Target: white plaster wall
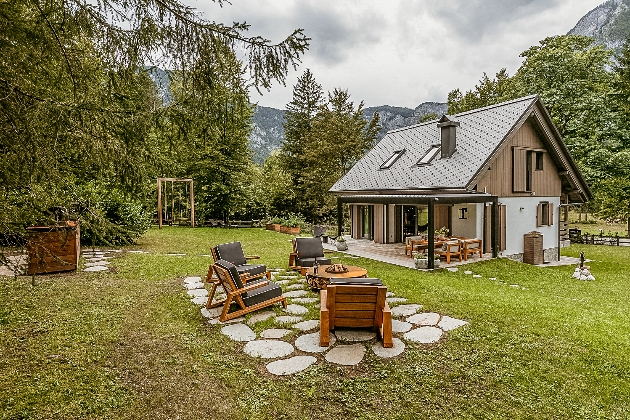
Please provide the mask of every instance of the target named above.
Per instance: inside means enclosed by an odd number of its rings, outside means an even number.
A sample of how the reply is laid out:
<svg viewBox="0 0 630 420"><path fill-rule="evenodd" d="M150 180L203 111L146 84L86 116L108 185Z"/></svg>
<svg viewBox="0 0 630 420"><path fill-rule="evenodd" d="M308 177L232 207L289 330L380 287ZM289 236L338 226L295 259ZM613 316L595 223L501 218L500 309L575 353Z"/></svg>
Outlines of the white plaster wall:
<svg viewBox="0 0 630 420"><path fill-rule="evenodd" d="M477 203L464 203L462 204L455 204L452 210L451 217L452 235L474 238L479 237L477 233ZM460 211L463 208L467 208L466 219L459 219Z"/></svg>
<svg viewBox="0 0 630 420"><path fill-rule="evenodd" d="M482 239L484 234L483 230L484 226L484 213L485 203L476 203L476 235L472 237L475 238Z"/></svg>
<svg viewBox="0 0 630 420"><path fill-rule="evenodd" d="M522 253L524 248L524 235L529 232L534 231L540 232L543 236L543 249L558 247L558 210L560 202L559 197L542 197L534 196L532 197L520 197L500 198L498 203L506 205L506 249L500 255L509 255ZM539 203L544 201L553 203L554 209L554 216L553 225L536 227L537 207Z"/></svg>

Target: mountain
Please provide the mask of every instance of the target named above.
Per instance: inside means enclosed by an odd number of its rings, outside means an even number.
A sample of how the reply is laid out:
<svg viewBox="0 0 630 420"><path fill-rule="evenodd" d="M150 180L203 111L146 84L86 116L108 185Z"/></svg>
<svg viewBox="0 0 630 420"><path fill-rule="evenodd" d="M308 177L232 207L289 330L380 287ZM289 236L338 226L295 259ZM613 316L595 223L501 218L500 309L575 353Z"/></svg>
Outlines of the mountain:
<svg viewBox="0 0 630 420"><path fill-rule="evenodd" d="M285 111L269 107L260 106L256 106L253 118L254 127L249 137L250 147L253 152L253 161L261 165L274 149L280 148L284 139L284 131L283 124Z"/></svg>
<svg viewBox="0 0 630 420"><path fill-rule="evenodd" d="M579 20L575 27L568 32L569 35L582 35L594 38L597 43L611 49L619 50L622 44L630 33L630 0L609 0L596 7Z"/></svg>
<svg viewBox="0 0 630 420"><path fill-rule="evenodd" d="M370 120L373 116L375 112L379 113L381 128L377 136L377 141L383 138L388 131L404 127L418 123L422 117L428 114L435 114L440 117L447 112L447 103L426 102L419 105L414 109L399 107L394 107L386 105L368 108L364 109L364 116L366 120Z"/></svg>

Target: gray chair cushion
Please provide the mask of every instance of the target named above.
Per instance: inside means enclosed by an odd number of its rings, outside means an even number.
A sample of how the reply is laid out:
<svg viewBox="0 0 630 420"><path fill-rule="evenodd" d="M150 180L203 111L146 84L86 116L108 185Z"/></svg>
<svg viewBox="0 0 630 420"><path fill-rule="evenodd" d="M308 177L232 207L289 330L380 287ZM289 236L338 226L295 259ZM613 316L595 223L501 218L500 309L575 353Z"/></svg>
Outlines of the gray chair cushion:
<svg viewBox="0 0 630 420"><path fill-rule="evenodd" d="M273 298L278 297L282 295L282 288L278 285L270 281L269 284L252 290L245 293L242 296L244 304L248 307L260 303L264 302Z"/></svg>
<svg viewBox="0 0 630 420"><path fill-rule="evenodd" d="M215 262L215 264L224 269L227 270L228 274L232 280L236 287L240 289L244 287L243 283L237 270L235 266L230 262L222 259Z"/></svg>
<svg viewBox="0 0 630 420"><path fill-rule="evenodd" d="M317 261L319 265L330 265L332 264L331 259L322 257L313 258L315 257L311 258L297 258L296 261L296 265L302 267L313 267L315 261Z"/></svg>
<svg viewBox="0 0 630 420"><path fill-rule="evenodd" d="M329 282L330 285L336 285L334 284L345 285L367 285L382 286L382 280L377 278L331 278Z"/></svg>
<svg viewBox="0 0 630 420"><path fill-rule="evenodd" d="M246 264L245 256L240 242L232 242L230 243L223 244L215 246L215 252L219 260L224 260L228 261L237 266Z"/></svg>
<svg viewBox="0 0 630 420"><path fill-rule="evenodd" d="M241 274L247 273L253 276L261 275L266 273L266 265L262 264L255 265L245 264L243 265L236 266L237 271Z"/></svg>
<svg viewBox="0 0 630 420"><path fill-rule="evenodd" d="M323 246L320 238L296 238L296 252L298 255L298 259L310 258L319 257L324 257Z"/></svg>

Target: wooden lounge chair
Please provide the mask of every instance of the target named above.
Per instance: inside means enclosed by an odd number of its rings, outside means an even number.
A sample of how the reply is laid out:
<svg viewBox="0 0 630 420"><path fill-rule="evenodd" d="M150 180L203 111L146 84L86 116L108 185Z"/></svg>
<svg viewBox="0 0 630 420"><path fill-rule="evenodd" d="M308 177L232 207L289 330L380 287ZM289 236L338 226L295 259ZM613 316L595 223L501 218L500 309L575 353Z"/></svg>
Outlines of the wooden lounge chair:
<svg viewBox="0 0 630 420"><path fill-rule="evenodd" d="M459 240L462 244L462 252L464 260L468 260L468 256L473 254L479 253L479 257L482 258L483 256L483 248L481 239L472 239L467 238Z"/></svg>
<svg viewBox="0 0 630 420"><path fill-rule="evenodd" d="M289 268L302 270L304 276L305 268L312 267L316 260L319 265L330 265L332 263L330 258L325 257L322 242L320 238L311 238L305 237L303 238L297 238L293 239L293 251L289 257Z"/></svg>
<svg viewBox="0 0 630 420"><path fill-rule="evenodd" d="M443 244L442 249L434 251L435 253L446 258L447 264L450 264L451 257L458 257L459 261L462 261L462 246L459 240L455 240L453 241L448 241Z"/></svg>
<svg viewBox="0 0 630 420"><path fill-rule="evenodd" d="M328 346L330 342L330 331L336 327L372 327L378 329L383 342L383 347L393 347L391 311L386 301L387 287L374 285L342 284L353 279L331 279L331 284L325 289L321 290L320 317L320 346Z"/></svg>
<svg viewBox="0 0 630 420"><path fill-rule="evenodd" d="M259 256L245 256L240 242L233 242L229 243L217 245L211 251L215 262L222 260L230 261L236 268L240 275L246 274L250 275L244 280L248 281L264 277L270 278L270 272L268 272L265 264L248 264L248 260L259 259Z"/></svg>
<svg viewBox="0 0 630 420"><path fill-rule="evenodd" d="M217 278L208 277L208 281L214 283L206 305L208 309L223 305L223 309L221 314L219 320L223 322L243 315L256 310L281 302L286 309L286 299L282 294L282 290L280 286L268 280L259 279L251 282L245 285L237 271L235 266L229 262L224 260L220 260L211 266L216 274ZM228 296L220 302L211 303L217 288L220 284ZM235 312L230 312L230 307L234 303L239 307Z"/></svg>

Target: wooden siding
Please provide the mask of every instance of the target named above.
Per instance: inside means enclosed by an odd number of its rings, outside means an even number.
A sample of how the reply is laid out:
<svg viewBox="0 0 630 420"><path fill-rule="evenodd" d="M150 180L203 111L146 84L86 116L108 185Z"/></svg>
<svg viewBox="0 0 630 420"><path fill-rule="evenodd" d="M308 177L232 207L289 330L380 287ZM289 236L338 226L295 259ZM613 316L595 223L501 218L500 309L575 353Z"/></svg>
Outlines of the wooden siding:
<svg viewBox="0 0 630 420"><path fill-rule="evenodd" d="M450 231L451 225L450 221L449 212L451 205L435 205L434 212L434 223L435 231L443 227L447 227Z"/></svg>
<svg viewBox="0 0 630 420"><path fill-rule="evenodd" d="M360 232L361 226L360 221L359 206L355 205L351 205L350 207L351 211L351 237L354 239L359 239L360 237Z"/></svg>
<svg viewBox="0 0 630 420"><path fill-rule="evenodd" d="M521 127L501 148L497 157L490 162L489 168L477 184L477 191L485 191L490 194L505 197L529 196L533 193L538 196L545 197L561 196L561 182L557 168L546 151L543 143L529 119ZM544 151L543 158L543 170L535 170L535 164L532 170L532 183L530 192L524 192L514 191L524 188L525 178L517 174L524 174L526 167L525 161L521 160L524 156L523 150ZM517 177L515 179L513 169L516 169ZM517 158L516 168L513 162Z"/></svg>
<svg viewBox="0 0 630 420"><path fill-rule="evenodd" d="M373 213L374 221L374 230L373 235L375 243L386 243L386 234L385 205L375 204Z"/></svg>

